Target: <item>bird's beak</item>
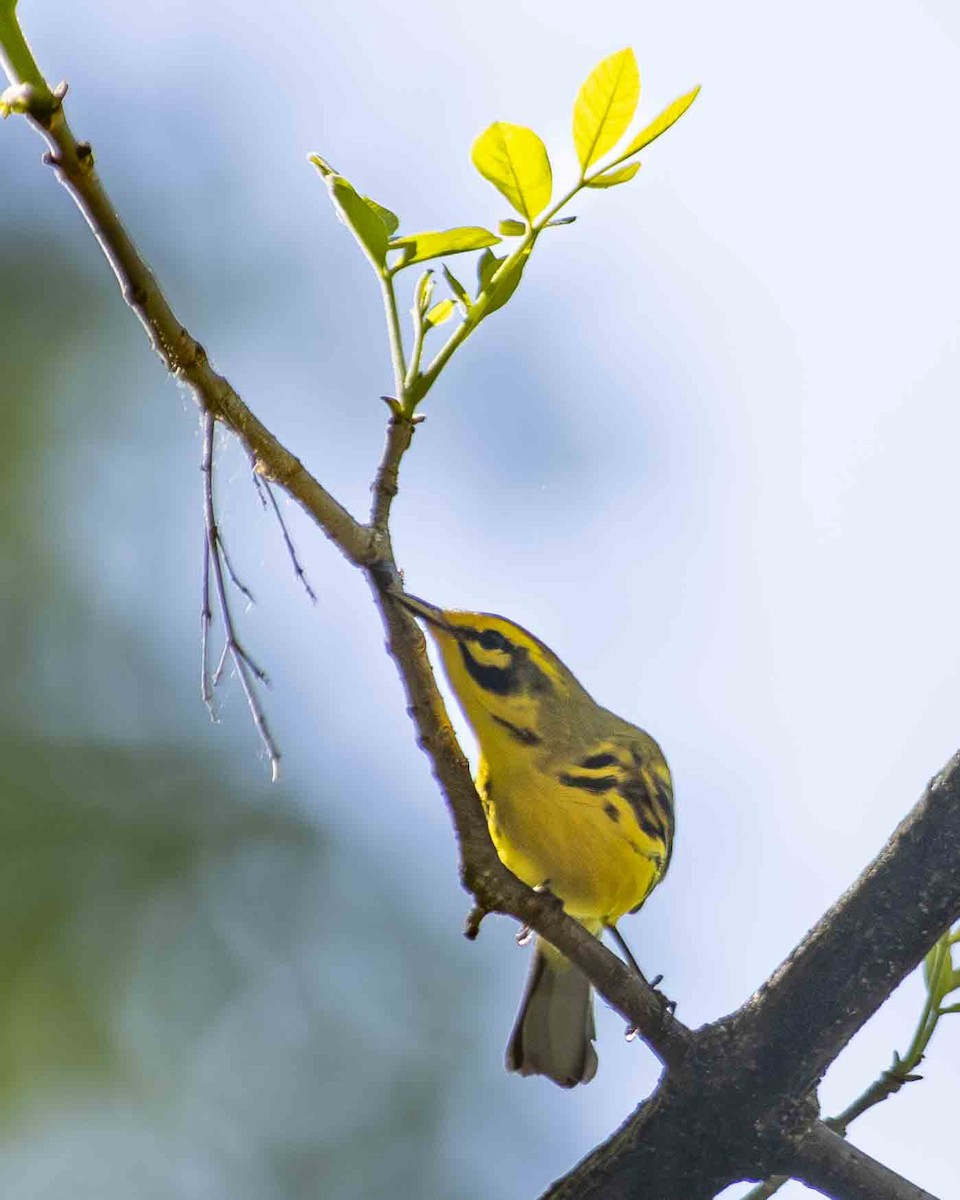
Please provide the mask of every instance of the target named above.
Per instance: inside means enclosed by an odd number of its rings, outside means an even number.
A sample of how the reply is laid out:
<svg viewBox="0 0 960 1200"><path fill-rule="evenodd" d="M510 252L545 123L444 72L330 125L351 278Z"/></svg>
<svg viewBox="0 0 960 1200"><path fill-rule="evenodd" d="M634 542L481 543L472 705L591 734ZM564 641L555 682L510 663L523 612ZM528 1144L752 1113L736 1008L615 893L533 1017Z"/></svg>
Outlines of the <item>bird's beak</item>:
<svg viewBox="0 0 960 1200"><path fill-rule="evenodd" d="M449 632L449 626L444 616L443 610L417 597L405 593L393 592L393 596L395 600L415 615L430 624Z"/></svg>

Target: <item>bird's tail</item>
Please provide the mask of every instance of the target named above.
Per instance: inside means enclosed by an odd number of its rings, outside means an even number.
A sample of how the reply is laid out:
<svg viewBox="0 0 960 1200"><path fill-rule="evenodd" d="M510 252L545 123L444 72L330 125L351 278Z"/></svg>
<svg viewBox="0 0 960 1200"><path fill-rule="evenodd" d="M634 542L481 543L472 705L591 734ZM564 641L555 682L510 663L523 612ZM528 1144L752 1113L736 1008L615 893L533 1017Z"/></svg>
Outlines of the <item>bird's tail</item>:
<svg viewBox="0 0 960 1200"><path fill-rule="evenodd" d="M595 1038L592 987L583 973L548 943L538 937L525 993L507 1049L506 1060L507 1069L525 1075L538 1074L546 1076L562 1087L569 1088L590 1081L596 1073L598 1061L593 1042Z"/></svg>

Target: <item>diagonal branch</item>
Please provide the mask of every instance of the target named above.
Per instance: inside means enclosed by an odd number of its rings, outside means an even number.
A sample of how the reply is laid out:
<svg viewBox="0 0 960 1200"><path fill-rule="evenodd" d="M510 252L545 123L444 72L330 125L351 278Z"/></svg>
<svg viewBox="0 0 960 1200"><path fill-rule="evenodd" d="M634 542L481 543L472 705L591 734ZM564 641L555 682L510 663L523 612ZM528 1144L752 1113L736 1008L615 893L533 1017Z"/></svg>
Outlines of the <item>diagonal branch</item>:
<svg viewBox="0 0 960 1200"><path fill-rule="evenodd" d="M423 420L422 416L410 416L405 413L398 402L392 397L383 397L391 410L385 446L372 488L371 527L380 540L388 539L388 526L392 503L398 492L400 462L411 444L416 427ZM381 545L379 548L386 558L386 547Z"/></svg>
<svg viewBox="0 0 960 1200"><path fill-rule="evenodd" d="M249 449L259 474L283 487L309 513L348 559L358 565L371 556L371 533L334 498L252 413L226 379L213 369L202 346L181 324L118 216L97 173L91 145L76 140L65 117L62 102L65 86L55 91L53 105L38 92L32 108L29 84L20 88L27 115L51 148L46 159L80 210L114 271L124 298L140 320L152 344L171 373L189 386L199 406L231 428Z"/></svg>
<svg viewBox="0 0 960 1200"><path fill-rule="evenodd" d="M813 1137L809 1173L827 1172L829 1162L850 1157L844 1139L815 1132L808 1108L816 1085L829 1063L960 914L960 753L943 768L873 862L756 995L732 1016L691 1033L691 1048L656 1095L656 1102L643 1104L616 1134L594 1151L548 1193L553 1200L601 1195L607 1200L636 1195L641 1179L647 1195L662 1200L704 1200L736 1180L793 1174L801 1148ZM901 1200L899 1176L873 1191L871 1200ZM839 1184L827 1194L855 1200L863 1194Z"/></svg>
<svg viewBox="0 0 960 1200"><path fill-rule="evenodd" d="M845 1140L821 1123L816 1123L802 1143L792 1170L793 1177L828 1196L838 1196L847 1200L937 1200L934 1196L905 1179Z"/></svg>
<svg viewBox="0 0 960 1200"><path fill-rule="evenodd" d="M733 1024L764 1047L762 1068L773 1088L799 1093L813 1088L833 1059L960 914L960 757L958 753L928 785L924 794L874 860L760 990L735 1016Z"/></svg>

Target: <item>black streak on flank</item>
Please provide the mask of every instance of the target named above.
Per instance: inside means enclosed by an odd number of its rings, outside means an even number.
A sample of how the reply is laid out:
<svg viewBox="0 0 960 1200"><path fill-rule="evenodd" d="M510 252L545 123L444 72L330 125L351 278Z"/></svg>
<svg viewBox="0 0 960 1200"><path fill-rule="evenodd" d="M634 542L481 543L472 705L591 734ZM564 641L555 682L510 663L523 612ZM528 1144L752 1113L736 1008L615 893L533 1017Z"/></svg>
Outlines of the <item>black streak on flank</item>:
<svg viewBox="0 0 960 1200"><path fill-rule="evenodd" d="M619 822L620 814L615 804L608 802L604 807L605 814L615 823Z"/></svg>
<svg viewBox="0 0 960 1200"><path fill-rule="evenodd" d="M599 794L610 790L616 786L618 777L611 775L600 777L590 777L573 775L568 773L562 773L557 776L558 782L567 787L582 789L590 793Z"/></svg>
<svg viewBox="0 0 960 1200"><path fill-rule="evenodd" d="M491 713L493 720L502 727L519 743L530 746L540 745L541 741L540 736L532 730L514 724L495 714Z"/></svg>
<svg viewBox="0 0 960 1200"><path fill-rule="evenodd" d="M666 836L663 824L655 810L654 805L642 779L631 779L623 784L619 791L620 796L629 803L642 830L653 839L665 842Z"/></svg>
<svg viewBox="0 0 960 1200"><path fill-rule="evenodd" d="M597 753L589 756L581 761L579 765L585 769L598 769L614 765L619 761L613 753Z"/></svg>
<svg viewBox="0 0 960 1200"><path fill-rule="evenodd" d="M485 690L501 696L506 696L519 690L519 677L515 662L503 667L484 665L475 660L466 641L459 640L458 645L466 670L479 686Z"/></svg>

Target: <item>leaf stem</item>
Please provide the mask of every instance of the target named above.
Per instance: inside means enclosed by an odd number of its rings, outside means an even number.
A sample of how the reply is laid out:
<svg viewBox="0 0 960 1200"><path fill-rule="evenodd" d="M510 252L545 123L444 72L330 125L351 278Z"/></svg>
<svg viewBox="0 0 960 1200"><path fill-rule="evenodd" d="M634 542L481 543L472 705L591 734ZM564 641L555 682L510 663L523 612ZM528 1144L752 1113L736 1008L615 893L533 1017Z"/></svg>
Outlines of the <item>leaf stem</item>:
<svg viewBox="0 0 960 1200"><path fill-rule="evenodd" d="M12 84L30 84L36 91L38 100L49 103L53 97L50 89L21 30L16 13L16 0L0 0L0 57Z"/></svg>
<svg viewBox="0 0 960 1200"><path fill-rule="evenodd" d="M424 319L425 315L420 303L416 301L412 311L414 331L414 336L409 365L407 369L404 381L404 391L405 395L411 387L419 372L427 327ZM400 397L402 402L404 397Z"/></svg>
<svg viewBox="0 0 960 1200"><path fill-rule="evenodd" d="M399 315L392 276L385 267L378 272L381 283L381 290L384 304L395 387L397 392L396 398L402 407L406 407L407 375Z"/></svg>

